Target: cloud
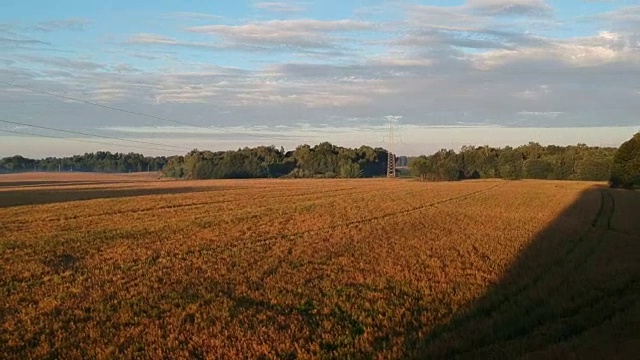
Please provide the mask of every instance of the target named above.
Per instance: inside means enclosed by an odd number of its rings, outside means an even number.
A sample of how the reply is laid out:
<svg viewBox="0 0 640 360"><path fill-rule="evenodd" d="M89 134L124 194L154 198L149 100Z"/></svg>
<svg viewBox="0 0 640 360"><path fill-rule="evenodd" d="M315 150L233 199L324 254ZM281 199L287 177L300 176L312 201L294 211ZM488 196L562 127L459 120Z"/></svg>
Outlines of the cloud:
<svg viewBox="0 0 640 360"><path fill-rule="evenodd" d="M37 30L45 32L49 32L67 30L71 30L75 31L84 30L91 22L90 20L83 18L72 18L70 19L58 20L44 21L39 23L36 27Z"/></svg>
<svg viewBox="0 0 640 360"><path fill-rule="evenodd" d="M61 57L45 57L37 55L20 55L20 59L27 62L35 63L44 65L56 68L73 70L84 71L92 71L106 68L105 65L94 62L93 61L72 59Z"/></svg>
<svg viewBox="0 0 640 360"><path fill-rule="evenodd" d="M526 111L522 111L518 113L518 115L529 116L538 116L556 118L564 113L562 112L536 112Z"/></svg>
<svg viewBox="0 0 640 360"><path fill-rule="evenodd" d="M44 41L34 39L22 38L17 38L11 39L13 38L0 37L0 46L13 46L36 45L47 45L47 46L51 45L51 43Z"/></svg>
<svg viewBox="0 0 640 360"><path fill-rule="evenodd" d="M120 73L129 73L140 72L141 70L131 65L122 63L123 64L118 64L112 67L115 72Z"/></svg>
<svg viewBox="0 0 640 360"><path fill-rule="evenodd" d="M407 15L412 26L421 25L431 27L459 28L480 27L497 24L496 22L504 20L509 16L521 16L530 18L529 23L524 25L531 25L533 21L550 21L549 17L553 12L553 8L543 0L469 0L462 5L451 6L413 5L408 7Z"/></svg>
<svg viewBox="0 0 640 360"><path fill-rule="evenodd" d="M184 40L159 34L147 33L141 33L133 35L126 41L127 44L148 45L158 45L199 49L206 50L218 50L256 52L288 53L303 56L320 58L325 57L335 58L347 56L351 52L351 48L357 41L344 35L349 33L379 31L381 27L375 23L347 19L341 20L330 20L298 19L296 20L278 20L251 22L239 25L212 25L187 27L189 32L211 36L208 41L198 41Z"/></svg>
<svg viewBox="0 0 640 360"><path fill-rule="evenodd" d="M194 48L209 49L220 49L221 47L215 44L198 42L184 41L158 34L148 33L142 33L131 36L125 43L132 44L161 45L166 45L173 46Z"/></svg>
<svg viewBox="0 0 640 360"><path fill-rule="evenodd" d="M492 50L496 49L513 50L524 47L542 47L552 45L546 38L535 33L536 27L543 25L545 28L555 26L555 20L549 17L540 18L535 16L536 12L523 9L545 9L548 5L541 1L472 0L463 5L457 6L437 6L415 5L408 8L408 27L404 34L393 42L406 47L433 48L453 48L479 50ZM510 19L503 17L508 13L516 13L520 15L533 15L528 20L515 23Z"/></svg>
<svg viewBox="0 0 640 360"><path fill-rule="evenodd" d="M232 51L255 52L287 52L319 57L339 57L347 55L342 49L327 42L323 43L315 42L309 39L295 43L286 44L274 42L248 41L244 42L222 41L202 42L186 41L158 34L143 33L131 36L125 43L131 45L152 45L178 47L196 49L209 51L216 50ZM142 55L134 55L135 57L148 58L148 56Z"/></svg>
<svg viewBox="0 0 640 360"><path fill-rule="evenodd" d="M549 16L553 10L551 6L544 0L467 0L466 7L472 12L484 15L497 16Z"/></svg>
<svg viewBox="0 0 640 360"><path fill-rule="evenodd" d="M32 38L28 36L15 32L15 28L12 26L4 24L0 24L0 33L4 33L0 37L0 46L7 46L18 47L32 45L45 45L49 46L51 43L44 41Z"/></svg>
<svg viewBox="0 0 640 360"><path fill-rule="evenodd" d="M139 44L159 44L174 45L179 42L176 39L157 34L147 33L142 33L131 36L127 41L128 43Z"/></svg>
<svg viewBox="0 0 640 360"><path fill-rule="evenodd" d="M161 18L169 19L196 20L203 20L220 19L224 18L222 16L205 13L193 12L176 12L165 15Z"/></svg>
<svg viewBox="0 0 640 360"><path fill-rule="evenodd" d="M335 48L338 39L329 34L334 33L354 32L363 31L371 31L377 28L375 24L368 22L347 19L343 20L331 20L299 19L297 20L274 20L259 22L252 22L241 25L213 25L190 27L186 29L191 32L214 35L220 38L230 47L260 47L307 48Z"/></svg>
<svg viewBox="0 0 640 360"><path fill-rule="evenodd" d="M355 9L353 14L359 17L367 17L375 15L380 15L388 12L389 10L388 8L382 5L369 5L367 6L363 6Z"/></svg>
<svg viewBox="0 0 640 360"><path fill-rule="evenodd" d="M405 128L458 126L531 127L637 125L640 62L638 36L631 30L612 28L615 19L633 23L633 11L599 14L603 31L580 37L558 37L552 32L538 31L540 25L558 26L553 10L541 1L469 1L461 6L438 7L419 5L397 6L405 18L394 22L307 19L256 21L188 27L188 33L167 34L145 33L133 34L126 42L132 46L110 56L111 65L105 65L71 54L67 57L18 58L14 64L0 69L0 77L42 89L53 89L61 94L117 105L123 108L202 125L283 127L303 132L323 126L339 129L349 125L367 133L373 125L384 123L384 115L397 114ZM1 91L2 112L39 116L46 113L53 125L76 126L159 126L158 121L109 112L45 97L21 92L8 95ZM142 65L131 56L155 62ZM219 62L217 50L225 50L223 62ZM182 48L216 51L204 54ZM239 68L210 65L235 63ZM262 52L238 54L233 51Z"/></svg>
<svg viewBox="0 0 640 360"><path fill-rule="evenodd" d="M311 94L304 93L300 94L281 95L277 94L241 94L230 104L234 106L279 106L289 104L294 104L303 105L309 108L329 108L341 107L351 105L360 105L369 103L370 99L365 96L354 94L337 94L333 91L323 92L316 91Z"/></svg>
<svg viewBox="0 0 640 360"><path fill-rule="evenodd" d="M480 55L476 59L478 67L484 69L509 66L517 66L522 69L543 66L550 69L567 68L581 68L617 64L617 66L624 64L628 66L640 68L640 50L636 36L613 33L604 31L595 36L566 39L555 39L552 47L525 48L514 51L495 51Z"/></svg>
<svg viewBox="0 0 640 360"><path fill-rule="evenodd" d="M601 23L611 29L628 32L637 33L640 26L640 5L636 5L632 6L625 6L612 11L606 12L585 18L584 20L591 21L596 21Z"/></svg>
<svg viewBox="0 0 640 360"><path fill-rule="evenodd" d="M273 12L286 13L297 13L302 12L305 10L302 6L285 2L272 2L265 1L261 2L253 3L253 7L257 9Z"/></svg>
<svg viewBox="0 0 640 360"><path fill-rule="evenodd" d="M529 46L546 46L551 45L545 38L513 32L509 32L487 28L436 28L432 29L416 30L411 32L396 42L400 45L414 47L435 47L439 45L470 49L499 49L512 50L520 47Z"/></svg>
<svg viewBox="0 0 640 360"><path fill-rule="evenodd" d="M381 56L377 56L372 59L370 66L374 67L378 66L383 67L394 68L417 67L427 67L435 64L435 60L427 57L418 57L408 56L407 54L399 53L393 53Z"/></svg>
<svg viewBox="0 0 640 360"><path fill-rule="evenodd" d="M161 58L160 56L151 55L143 53L132 53L131 56L142 59L149 60L157 60Z"/></svg>

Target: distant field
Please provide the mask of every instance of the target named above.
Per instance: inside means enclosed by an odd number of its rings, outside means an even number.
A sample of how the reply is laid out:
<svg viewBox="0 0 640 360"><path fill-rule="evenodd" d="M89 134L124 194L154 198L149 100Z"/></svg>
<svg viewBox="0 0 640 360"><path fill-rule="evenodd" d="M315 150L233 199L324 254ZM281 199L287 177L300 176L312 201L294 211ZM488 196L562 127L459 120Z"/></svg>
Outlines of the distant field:
<svg viewBox="0 0 640 360"><path fill-rule="evenodd" d="M215 359L248 358L304 359L309 358L560 358L633 358L640 352L640 192L606 189L601 183L489 180L443 183L379 179L345 180L264 180L176 181L157 179L157 174L119 175L71 174L0 175L0 358L210 358Z"/></svg>

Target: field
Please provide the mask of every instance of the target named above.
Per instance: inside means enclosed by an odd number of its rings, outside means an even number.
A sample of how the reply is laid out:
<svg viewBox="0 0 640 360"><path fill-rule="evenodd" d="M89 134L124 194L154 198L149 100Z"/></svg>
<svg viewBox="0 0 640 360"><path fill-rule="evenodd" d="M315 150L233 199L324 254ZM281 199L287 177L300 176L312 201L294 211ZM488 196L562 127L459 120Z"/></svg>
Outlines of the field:
<svg viewBox="0 0 640 360"><path fill-rule="evenodd" d="M30 174L0 175L0 358L97 358L273 358L280 359L333 358L633 358L640 349L640 192L606 189L603 184L577 182L485 180L447 183L378 179L346 180L264 180L182 181L160 180L152 175Z"/></svg>

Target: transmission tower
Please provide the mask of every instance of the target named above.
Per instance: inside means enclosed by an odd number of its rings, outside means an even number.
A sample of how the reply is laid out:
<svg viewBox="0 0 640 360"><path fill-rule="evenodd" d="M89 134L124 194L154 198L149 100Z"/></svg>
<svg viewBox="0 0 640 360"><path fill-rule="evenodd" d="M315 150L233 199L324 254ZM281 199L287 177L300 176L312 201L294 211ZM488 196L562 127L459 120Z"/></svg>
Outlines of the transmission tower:
<svg viewBox="0 0 640 360"><path fill-rule="evenodd" d="M395 129L396 123L400 117L396 116L386 116L389 126L388 131L388 135L384 138L388 139L388 144L387 148L388 152L387 167L387 178L396 178L396 162L395 145L397 136Z"/></svg>

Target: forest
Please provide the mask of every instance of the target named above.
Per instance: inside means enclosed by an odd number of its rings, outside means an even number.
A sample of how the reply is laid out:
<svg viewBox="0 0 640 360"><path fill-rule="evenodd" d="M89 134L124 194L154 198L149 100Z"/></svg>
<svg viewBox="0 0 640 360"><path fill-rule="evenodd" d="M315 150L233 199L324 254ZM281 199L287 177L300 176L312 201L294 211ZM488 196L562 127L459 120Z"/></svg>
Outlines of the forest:
<svg viewBox="0 0 640 360"><path fill-rule="evenodd" d="M277 178L281 177L300 178L333 178L337 177L350 178L383 176L386 172L387 150L380 148L373 148L365 145L355 149L337 146L327 142L314 146L302 145L291 151L264 146L240 149L236 151L227 151L215 152L195 150L184 156L170 158L163 170L164 174L171 177L194 179L223 178Z"/></svg>
<svg viewBox="0 0 640 360"><path fill-rule="evenodd" d="M60 158L29 159L18 155L0 159L0 173L39 171L124 172L161 171L167 177L187 179L278 178L353 178L386 176L387 149L364 146L357 148L339 147L327 141L314 146L302 145L290 151L272 146L247 147L232 151L200 151L196 149L183 156L157 157L146 157L142 154L99 152ZM399 175L418 177L424 180L445 181L485 178L611 181L614 186L626 186L640 183L640 132L619 148L603 147L592 147L582 144L567 146L543 145L533 142L518 147L464 146L458 151L443 149L433 154L410 158L400 156L398 165L405 165L408 159L408 167L401 166Z"/></svg>
<svg viewBox="0 0 640 360"><path fill-rule="evenodd" d="M427 180L458 180L482 178L524 179L576 180L603 181L610 179L614 156L617 148L608 148L592 147L582 144L574 146L543 146L537 143L530 143L516 148L508 147L503 148L464 146L459 152L443 149L430 156L422 156L412 159L409 165L412 174Z"/></svg>
<svg viewBox="0 0 640 360"><path fill-rule="evenodd" d="M49 157L41 159L31 159L18 155L7 157L0 159L0 173L11 173L40 171L44 172L59 171L65 171L120 173L151 171L158 171L162 170L167 161L167 157L145 157L144 155L135 153L114 153L103 151L98 152L59 158L55 157Z"/></svg>

